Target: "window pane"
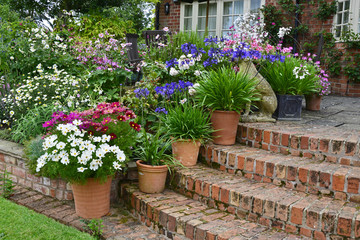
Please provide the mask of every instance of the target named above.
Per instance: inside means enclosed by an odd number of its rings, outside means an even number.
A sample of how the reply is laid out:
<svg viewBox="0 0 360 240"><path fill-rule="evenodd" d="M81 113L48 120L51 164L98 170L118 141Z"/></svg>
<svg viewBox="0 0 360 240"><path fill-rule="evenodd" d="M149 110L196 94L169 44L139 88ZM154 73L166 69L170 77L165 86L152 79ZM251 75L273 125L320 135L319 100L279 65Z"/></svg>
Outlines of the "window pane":
<svg viewBox="0 0 360 240"><path fill-rule="evenodd" d="M206 4L200 4L199 6L198 15L201 16L206 16Z"/></svg>
<svg viewBox="0 0 360 240"><path fill-rule="evenodd" d="M224 30L228 30L231 26L233 24L232 17L230 16L225 16L227 17L223 17L223 24L222 29Z"/></svg>
<svg viewBox="0 0 360 240"><path fill-rule="evenodd" d="M216 32L214 31L209 31L208 34L208 36L212 36L215 37L216 36Z"/></svg>
<svg viewBox="0 0 360 240"><path fill-rule="evenodd" d="M224 2L224 15L229 15L233 13L232 6L233 8L233 2Z"/></svg>
<svg viewBox="0 0 360 240"><path fill-rule="evenodd" d="M184 21L184 30L192 30L192 19L190 18L185 18Z"/></svg>
<svg viewBox="0 0 360 240"><path fill-rule="evenodd" d="M192 15L192 5L185 5L185 9L184 14L185 17L191 17Z"/></svg>
<svg viewBox="0 0 360 240"><path fill-rule="evenodd" d="M251 0L251 6L250 10L253 11L255 11L259 9L261 5L261 0Z"/></svg>
<svg viewBox="0 0 360 240"><path fill-rule="evenodd" d="M342 14L340 13L338 14L337 15L337 24L341 24L342 22Z"/></svg>
<svg viewBox="0 0 360 240"><path fill-rule="evenodd" d="M343 9L343 2L339 2L338 8L338 12L342 11Z"/></svg>
<svg viewBox="0 0 360 240"><path fill-rule="evenodd" d="M341 34L343 32L347 32L348 30L348 25L343 25L343 28Z"/></svg>
<svg viewBox="0 0 360 240"><path fill-rule="evenodd" d="M337 26L336 29L336 37L340 37L341 33L341 26Z"/></svg>
<svg viewBox="0 0 360 240"><path fill-rule="evenodd" d="M216 30L216 17L209 17L208 26L208 30Z"/></svg>
<svg viewBox="0 0 360 240"><path fill-rule="evenodd" d="M240 0L242 1L235 1L234 4L234 11L235 9L234 14L235 14L239 15L244 13L244 0Z"/></svg>
<svg viewBox="0 0 360 240"><path fill-rule="evenodd" d="M205 25L206 21L205 17L200 17L202 18L198 18L198 24L197 29L200 30L205 30Z"/></svg>
<svg viewBox="0 0 360 240"><path fill-rule="evenodd" d="M348 23L349 19L349 12L345 12L344 15L343 23Z"/></svg>
<svg viewBox="0 0 360 240"><path fill-rule="evenodd" d="M349 10L350 3L351 2L347 1L346 0L345 4L344 8L345 6L344 10Z"/></svg>
<svg viewBox="0 0 360 240"><path fill-rule="evenodd" d="M216 13L217 9L217 4L215 3L211 3L209 6L209 15L217 15L217 11Z"/></svg>

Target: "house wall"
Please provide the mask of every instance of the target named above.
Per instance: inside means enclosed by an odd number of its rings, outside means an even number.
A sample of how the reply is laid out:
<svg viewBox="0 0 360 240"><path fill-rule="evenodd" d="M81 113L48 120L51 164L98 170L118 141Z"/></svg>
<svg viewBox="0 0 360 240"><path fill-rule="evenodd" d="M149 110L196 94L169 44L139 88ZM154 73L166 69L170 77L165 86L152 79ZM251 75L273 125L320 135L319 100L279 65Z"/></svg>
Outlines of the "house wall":
<svg viewBox="0 0 360 240"><path fill-rule="evenodd" d="M160 5L159 14L159 29L161 29L165 27L168 27L172 33L179 32L180 28L180 3L176 3L175 4L173 0L163 0ZM165 15L165 6L166 2L170 4L170 13L167 15Z"/></svg>
<svg viewBox="0 0 360 240"><path fill-rule="evenodd" d="M311 4L308 2L306 3L302 3L306 5L300 18L300 22L309 26L309 33L305 35L299 35L299 42L312 41L311 36L315 33L323 30L326 32L332 32L333 16L324 22L320 20L313 17L314 13L313 11L317 9L317 5ZM163 0L160 5L160 29L164 27L169 27L172 32L178 32L180 27L180 3L173 3L173 0ZM343 70L342 70L339 76L336 76L329 78L332 88L332 93L337 95L357 97L360 97L360 83L349 82L347 76L345 76ZM164 8L165 3L170 3L170 14L165 16ZM266 4L271 4L278 7L278 0L266 0ZM344 52L346 51L340 42L336 46ZM360 52L358 50L351 53L353 54L359 54ZM343 65L345 65L344 57L342 57ZM332 2L334 0L325 0L328 2Z"/></svg>

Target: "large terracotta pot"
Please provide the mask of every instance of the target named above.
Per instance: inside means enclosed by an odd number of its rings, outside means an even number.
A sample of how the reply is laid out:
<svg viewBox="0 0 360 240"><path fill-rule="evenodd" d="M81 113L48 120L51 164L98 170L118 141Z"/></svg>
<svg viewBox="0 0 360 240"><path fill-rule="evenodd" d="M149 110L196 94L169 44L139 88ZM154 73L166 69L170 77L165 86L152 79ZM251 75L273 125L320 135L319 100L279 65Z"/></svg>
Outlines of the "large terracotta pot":
<svg viewBox="0 0 360 240"><path fill-rule="evenodd" d="M319 111L320 109L322 96L317 94L311 94L309 95L305 95L306 105L306 110L315 111Z"/></svg>
<svg viewBox="0 0 360 240"><path fill-rule="evenodd" d="M155 166L144 164L142 160L139 160L136 162L138 170L139 186L140 191L144 192L145 193L159 193L165 190L165 185L168 169L167 165L157 166Z"/></svg>
<svg viewBox="0 0 360 240"><path fill-rule="evenodd" d="M194 141L190 139L186 140L182 140L178 140L173 142L172 145L172 149L173 157L186 167L195 166L197 162L199 151L201 145L200 141Z"/></svg>
<svg viewBox="0 0 360 240"><path fill-rule="evenodd" d="M240 117L240 114L234 111L219 111L217 110L212 113L211 119L212 125L215 131L213 134L213 141L215 144L224 145L231 145L235 144L237 130Z"/></svg>
<svg viewBox="0 0 360 240"><path fill-rule="evenodd" d="M72 184L72 189L74 197L75 203L75 208L77 215L83 218L90 219L96 218L100 218L108 213L110 209L110 192L112 179L110 176L105 183L101 183L99 180L91 178L86 181L88 182L84 185L78 184Z"/></svg>

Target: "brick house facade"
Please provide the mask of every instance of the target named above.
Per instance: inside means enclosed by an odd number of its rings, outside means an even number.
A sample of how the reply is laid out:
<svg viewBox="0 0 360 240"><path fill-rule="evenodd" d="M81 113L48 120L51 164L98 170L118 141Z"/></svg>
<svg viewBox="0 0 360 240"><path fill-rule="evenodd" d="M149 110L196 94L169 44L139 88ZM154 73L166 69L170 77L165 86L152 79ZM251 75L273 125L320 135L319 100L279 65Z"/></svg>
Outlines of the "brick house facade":
<svg viewBox="0 0 360 240"><path fill-rule="evenodd" d="M201 11L200 6L205 5L204 1L188 3L192 1L166 0L162 0L158 7L159 15L158 24L158 28L168 27L173 32L177 32L187 30L197 30L201 29L200 13ZM317 10L317 4L309 4L306 0L305 3L303 12L299 17L301 23L310 27L307 35L298 36L300 43L307 41L312 41L311 37L313 34L322 30L326 32L333 32L334 24L339 22L338 18L339 12L335 16L323 21L313 17L315 8ZM225 16L218 16L225 12L225 5L219 4L220 3L228 4L231 2L242 2L243 6L241 12L242 14L256 6L271 4L277 6L279 1L275 0L242 0L238 1L224 0L213 0L209 2L220 6L215 11L213 17L215 19L214 26L216 25L216 30L213 28L213 33L220 34L224 32L223 26L227 24L224 23ZM339 75L330 78L332 86L332 93L345 96L360 97L360 83L349 81L348 77L344 74L344 69L342 68ZM345 10L346 7L352 15L350 20L355 32L360 31L360 1L356 0L339 0ZM336 42L336 48L341 50L344 54L347 51L341 42ZM350 52L351 55L360 54L360 51L357 49ZM195 15L189 17L187 8L191 8L191 10ZM342 67L344 67L346 63L344 55L341 58ZM184 19L193 17L193 22L189 24ZM170 10L166 15L165 8L166 4ZM234 3L233 4L231 9L235 9ZM325 0L328 2L332 2L334 0ZM343 16L342 20L344 20L346 16ZM199 22L194 24L194 20ZM343 25L339 25L339 27L344 27ZM338 12L340 7L338 6Z"/></svg>

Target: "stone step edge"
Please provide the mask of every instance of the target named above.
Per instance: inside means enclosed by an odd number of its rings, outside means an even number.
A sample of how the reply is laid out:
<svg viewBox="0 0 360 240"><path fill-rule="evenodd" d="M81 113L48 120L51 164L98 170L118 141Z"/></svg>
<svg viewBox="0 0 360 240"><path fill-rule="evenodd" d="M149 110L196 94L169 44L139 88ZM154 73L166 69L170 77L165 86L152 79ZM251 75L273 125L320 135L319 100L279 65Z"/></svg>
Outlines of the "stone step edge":
<svg viewBox="0 0 360 240"><path fill-rule="evenodd" d="M240 145L226 146L212 144L202 145L200 153L201 161L209 166L215 167L220 170L239 175L260 182L272 183L276 185L281 185L287 188L311 194L318 194L326 196L331 196L337 199L360 203L360 168L352 166L341 166L325 162L291 156L286 156L279 154L270 153L260 149L256 149Z"/></svg>
<svg viewBox="0 0 360 240"><path fill-rule="evenodd" d="M359 139L353 136L349 138L344 138L336 136L332 138L327 137L323 137L319 134L313 134L287 130L272 130L271 127L259 126L256 124L250 124L240 123L238 126L237 137L237 141L252 147L258 148L273 152L280 153L287 155L299 156L309 158L313 158L319 160L324 160L329 162L343 165L360 166L360 144Z"/></svg>
<svg viewBox="0 0 360 240"><path fill-rule="evenodd" d="M249 183L241 189L242 182L232 186L226 183L229 179L233 180L236 176L224 173L220 174L215 170L207 171L211 168L202 167L198 172L198 177L194 168L184 169L176 169L173 173L171 185L174 190L188 197L220 210L228 212L234 215L266 226L280 229L285 231L310 237L315 237L321 239L335 235L346 237L360 237L360 216L359 205L329 198L323 198L294 191L266 183ZM218 178L222 178L226 179L226 174L229 178L225 181L220 181L213 183ZM242 178L244 182L251 182L250 180ZM231 183L237 182L236 179Z"/></svg>
<svg viewBox="0 0 360 240"><path fill-rule="evenodd" d="M146 194L139 191L136 185L126 183L121 185L122 193L122 199L127 205L132 214L147 226L164 235L172 239L197 239L206 240L204 239L225 240L229 239L233 240L244 239L240 234L248 234L248 237L257 235L261 239L301 239L292 233L287 233L283 231L276 230L244 220L238 219L231 214L208 207L201 203L183 196L170 190L166 189L164 193L156 194ZM167 193L170 197L165 197Z"/></svg>

